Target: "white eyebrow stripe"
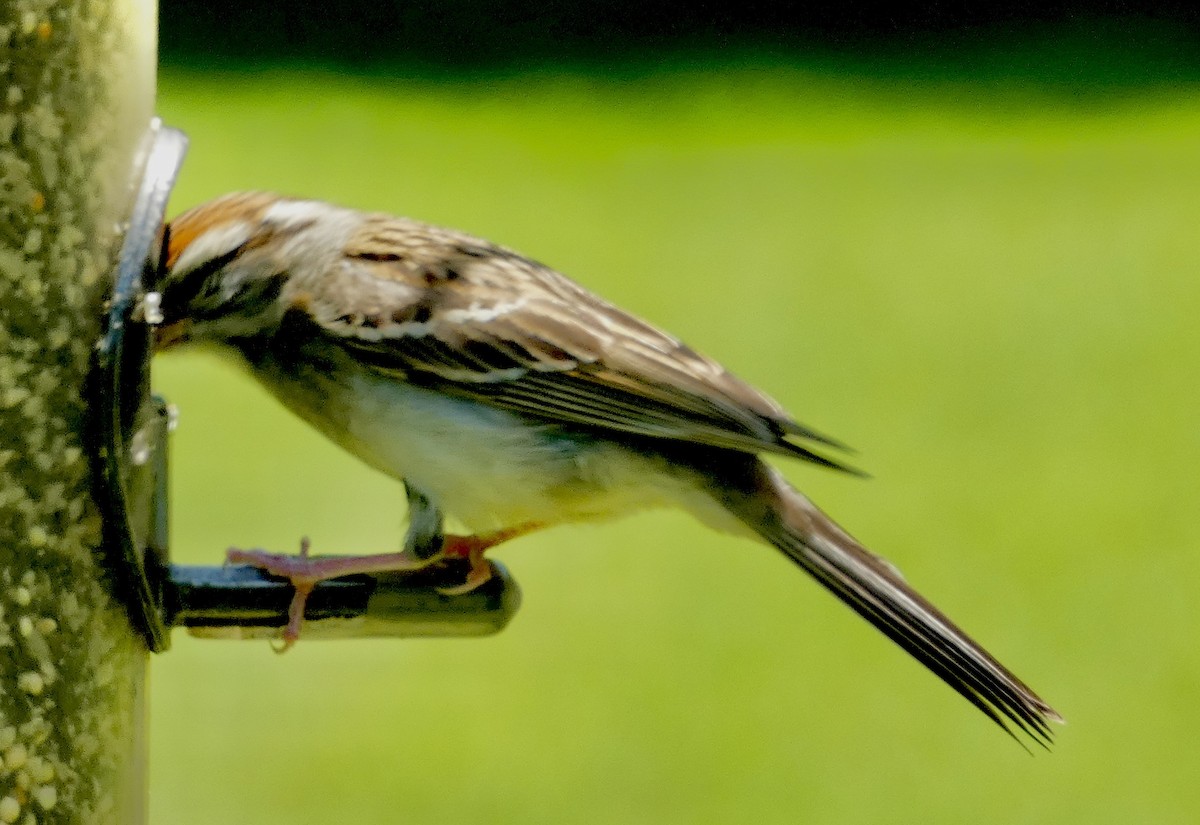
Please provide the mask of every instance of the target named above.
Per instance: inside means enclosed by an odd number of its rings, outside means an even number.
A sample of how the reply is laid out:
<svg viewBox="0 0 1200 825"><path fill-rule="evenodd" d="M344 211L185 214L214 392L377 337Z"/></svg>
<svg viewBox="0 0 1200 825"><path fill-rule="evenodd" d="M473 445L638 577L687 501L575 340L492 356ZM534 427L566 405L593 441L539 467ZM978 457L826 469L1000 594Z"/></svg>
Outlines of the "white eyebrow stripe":
<svg viewBox="0 0 1200 825"><path fill-rule="evenodd" d="M264 221L290 227L300 224L308 224L328 215L330 211L329 206L318 201L302 201L280 200L272 204L264 214Z"/></svg>

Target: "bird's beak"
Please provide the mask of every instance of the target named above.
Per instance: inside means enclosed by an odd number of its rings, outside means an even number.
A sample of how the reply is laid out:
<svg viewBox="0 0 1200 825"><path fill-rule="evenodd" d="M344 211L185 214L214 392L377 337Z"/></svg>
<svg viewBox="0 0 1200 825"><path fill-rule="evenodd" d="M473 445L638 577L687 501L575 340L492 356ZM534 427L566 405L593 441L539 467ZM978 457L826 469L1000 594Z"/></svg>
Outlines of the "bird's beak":
<svg viewBox="0 0 1200 825"><path fill-rule="evenodd" d="M178 321L155 327L153 335L154 345L154 352L162 352L186 341L189 337L191 322L185 318Z"/></svg>

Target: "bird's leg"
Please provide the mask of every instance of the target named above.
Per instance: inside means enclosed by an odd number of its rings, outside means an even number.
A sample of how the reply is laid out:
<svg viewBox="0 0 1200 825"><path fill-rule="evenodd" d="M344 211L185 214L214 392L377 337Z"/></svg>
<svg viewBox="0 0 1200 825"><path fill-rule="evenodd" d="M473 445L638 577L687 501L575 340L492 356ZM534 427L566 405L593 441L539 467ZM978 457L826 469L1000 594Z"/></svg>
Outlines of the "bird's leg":
<svg viewBox="0 0 1200 825"><path fill-rule="evenodd" d="M446 535L442 539L440 549L424 559L411 547L411 536L404 550L397 553L318 558L310 558L310 541L302 538L299 555L269 553L261 550L244 550L232 548L226 553L226 563L249 565L289 581L295 590L288 611L288 621L282 632L282 641L276 652L286 652L298 640L303 622L306 602L314 587L320 582L351 575L393 572L417 572L446 559L466 559L471 566L463 584L437 589L443 595L459 595L472 591L490 579L493 573L491 565L484 557L485 551L503 542L536 530L543 525L528 523L511 528L475 536Z"/></svg>
<svg viewBox="0 0 1200 825"><path fill-rule="evenodd" d="M272 575L287 579L293 585L294 594L288 610L288 622L282 633L282 644L276 652L285 652L297 641L303 621L305 604L314 587L320 582L351 575L390 572L417 572L438 561L442 557L440 553L426 559L420 558L407 549L397 553L339 557L313 558L309 557L310 543L307 537L302 539L299 555L275 554L259 550L228 549L226 556L226 564L243 564L259 568Z"/></svg>
<svg viewBox="0 0 1200 825"><path fill-rule="evenodd" d="M444 541L443 514L428 496L410 482L405 480L404 484L407 498L409 526L405 538L404 548L416 557L423 560L440 554Z"/></svg>
<svg viewBox="0 0 1200 825"><path fill-rule="evenodd" d="M483 555L487 550L501 543L537 530L545 526L536 522L528 522L514 527L480 535L445 535L439 557L467 559L470 565L468 575L462 584L450 587L437 588L439 592L445 595L458 595L472 591L490 579L493 574L493 568Z"/></svg>

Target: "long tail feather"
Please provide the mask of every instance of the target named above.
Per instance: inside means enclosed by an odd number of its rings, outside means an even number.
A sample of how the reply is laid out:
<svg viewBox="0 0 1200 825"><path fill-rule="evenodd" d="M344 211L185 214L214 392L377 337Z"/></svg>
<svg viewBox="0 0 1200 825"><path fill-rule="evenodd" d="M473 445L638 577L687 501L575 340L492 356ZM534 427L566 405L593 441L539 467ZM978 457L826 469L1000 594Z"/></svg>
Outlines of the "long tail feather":
<svg viewBox="0 0 1200 825"><path fill-rule="evenodd" d="M929 602L914 591L891 564L869 552L784 480L774 469L755 461L750 477L721 489L721 500L732 512L893 641L898 644L1012 736L1014 726L1045 747L1053 739L1048 722L1063 722L1058 713Z"/></svg>

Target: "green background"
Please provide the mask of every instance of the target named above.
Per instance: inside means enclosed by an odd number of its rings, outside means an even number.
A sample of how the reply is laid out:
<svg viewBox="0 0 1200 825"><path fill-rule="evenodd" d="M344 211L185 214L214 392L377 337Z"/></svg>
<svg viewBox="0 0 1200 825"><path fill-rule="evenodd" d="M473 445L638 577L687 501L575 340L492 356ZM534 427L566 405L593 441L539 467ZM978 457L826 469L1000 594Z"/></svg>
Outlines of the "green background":
<svg viewBox="0 0 1200 825"><path fill-rule="evenodd" d="M788 476L1036 688L1069 719L1052 752L1028 755L952 692L767 548L709 533L677 513L653 513L602 526L557 528L498 550L525 590L523 610L503 634L483 640L307 642L280 658L263 642L201 642L177 632L171 652L152 662L152 821L163 823L266 823L1195 822L1200 808L1197 491L1200 317L1200 93L1169 35L1137 42L1044 35L956 52L804 57L716 51L603 71L558 66L454 73L169 64L161 75L159 113L193 139L172 212L233 189L264 188L404 214L469 230L529 253L678 335L779 399L801 420L855 445L870 482L789 463ZM289 550L307 533L320 553L394 551L405 514L400 485L356 464L289 416L230 364L190 353L158 360L155 383L182 411L172 456L175 560L216 564L229 544Z"/></svg>

